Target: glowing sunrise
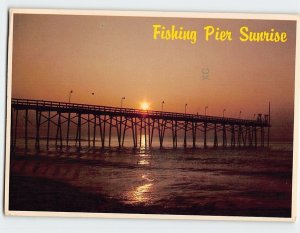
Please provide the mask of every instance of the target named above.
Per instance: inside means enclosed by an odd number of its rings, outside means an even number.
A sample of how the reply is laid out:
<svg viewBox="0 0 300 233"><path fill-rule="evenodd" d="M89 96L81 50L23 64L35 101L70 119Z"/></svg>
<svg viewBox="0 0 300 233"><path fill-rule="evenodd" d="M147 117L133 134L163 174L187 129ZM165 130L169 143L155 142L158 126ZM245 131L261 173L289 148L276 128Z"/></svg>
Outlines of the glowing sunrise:
<svg viewBox="0 0 300 233"><path fill-rule="evenodd" d="M140 104L140 109L143 110L149 110L150 108L150 104L147 102L145 101Z"/></svg>

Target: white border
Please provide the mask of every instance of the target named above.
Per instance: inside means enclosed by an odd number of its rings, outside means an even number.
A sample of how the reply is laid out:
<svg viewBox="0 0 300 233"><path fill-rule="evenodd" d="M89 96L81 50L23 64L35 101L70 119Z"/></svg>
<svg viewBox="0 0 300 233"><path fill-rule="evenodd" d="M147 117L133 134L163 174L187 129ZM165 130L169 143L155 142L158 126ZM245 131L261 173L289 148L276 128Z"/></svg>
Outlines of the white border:
<svg viewBox="0 0 300 233"><path fill-rule="evenodd" d="M300 73L300 61L299 57L300 49L300 28L299 24L300 18L298 15L283 14L255 14L233 13L207 13L185 12L164 12L142 11L115 11L93 10L68 10L46 9L10 9L9 24L8 66L7 81L7 93L6 130L6 135L5 178L5 198L4 209L5 215L12 216L20 216L65 217L77 217L100 218L116 218L139 219L163 219L186 220L222 220L245 221L264 221L287 222L295 222L297 210L297 175L299 123L297 119L299 119L299 101L300 97L299 93L300 89L299 77ZM109 16L121 16L144 17L169 17L192 18L230 19L250 19L273 20L293 20L297 21L296 46L295 75L294 130L293 165L292 192L292 214L291 218L257 217L215 216L177 215L139 214L96 213L70 212L15 211L10 211L8 206L9 202L9 175L10 153L10 128L11 100L12 78L12 59L13 37L13 18L14 14L39 14L62 15L86 15Z"/></svg>

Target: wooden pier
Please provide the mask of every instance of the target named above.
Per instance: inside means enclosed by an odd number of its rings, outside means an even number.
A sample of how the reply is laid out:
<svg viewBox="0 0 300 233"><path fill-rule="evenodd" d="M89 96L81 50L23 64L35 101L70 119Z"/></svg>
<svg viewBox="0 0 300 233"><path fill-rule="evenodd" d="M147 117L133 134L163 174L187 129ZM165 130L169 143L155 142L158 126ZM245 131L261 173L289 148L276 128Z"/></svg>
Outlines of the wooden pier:
<svg viewBox="0 0 300 233"><path fill-rule="evenodd" d="M81 150L83 140L87 140L88 147L98 147L103 148L112 146L112 134L116 135L119 148L124 147L124 142L126 137L130 137L132 142L131 147L152 147L154 138L158 138L160 148L164 147L164 140L168 135L171 136L173 148L178 148L179 146L188 147L188 140L193 148L208 148L208 139L213 141L213 148L224 147L238 148L245 147L262 147L269 146L270 136L270 105L269 108L269 114L256 114L256 119L240 119L224 117L189 114L171 112L134 109L60 102L39 100L19 99L11 99L11 147L15 148L17 144L17 140L24 140L23 144L26 150L28 147L28 139L34 135L35 139L35 147L39 150L41 140L44 140L48 149L51 138L51 133L55 133L55 145L59 148L70 146L70 141L75 141L75 146ZM87 136L83 139L83 129ZM71 134L71 130L75 130L75 133ZM96 138L101 138L97 142ZM178 142L181 138L182 143Z"/></svg>

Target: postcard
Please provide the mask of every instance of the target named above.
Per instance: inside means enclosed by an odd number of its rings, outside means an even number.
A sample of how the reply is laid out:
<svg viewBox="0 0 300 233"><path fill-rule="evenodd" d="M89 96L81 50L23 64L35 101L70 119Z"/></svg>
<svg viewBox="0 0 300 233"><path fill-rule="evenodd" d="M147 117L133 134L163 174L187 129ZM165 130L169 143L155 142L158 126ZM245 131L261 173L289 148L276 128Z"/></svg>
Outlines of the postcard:
<svg viewBox="0 0 300 233"><path fill-rule="evenodd" d="M10 17L7 100L5 211L6 215L130 218L187 219L278 221L294 221L296 213L297 142L299 119L299 59L299 16L289 15L186 13L180 12L150 12L11 9Z"/></svg>

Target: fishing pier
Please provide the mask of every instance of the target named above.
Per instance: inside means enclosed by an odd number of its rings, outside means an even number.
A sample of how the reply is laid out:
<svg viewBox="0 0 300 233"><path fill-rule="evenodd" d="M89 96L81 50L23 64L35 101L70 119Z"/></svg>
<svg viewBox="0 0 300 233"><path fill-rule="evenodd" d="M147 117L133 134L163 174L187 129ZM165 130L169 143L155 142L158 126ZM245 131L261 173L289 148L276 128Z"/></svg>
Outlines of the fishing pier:
<svg viewBox="0 0 300 233"><path fill-rule="evenodd" d="M21 99L13 99L11 101L11 145L14 149L17 144L17 140L22 140L22 144L27 150L29 138L35 138L35 147L39 150L41 140L44 140L48 149L50 140L55 140L55 145L59 148L72 146L70 144L75 141L75 145L78 149L82 149L82 142L86 141L88 147L93 147L108 148L112 146L112 135L116 135L119 148L124 147L124 141L130 137L131 147L137 148L143 146L148 147L152 147L154 139L158 138L159 147L164 148L164 141L166 137L171 137L173 148L177 148L180 146L186 148L189 141L192 148L208 148L208 140L213 141L212 148L225 147L235 148L248 147L268 147L270 139L270 104L269 107L269 114L256 114L256 119L242 119L171 112L133 109L83 104L39 100ZM74 133L70 133L73 129Z"/></svg>

